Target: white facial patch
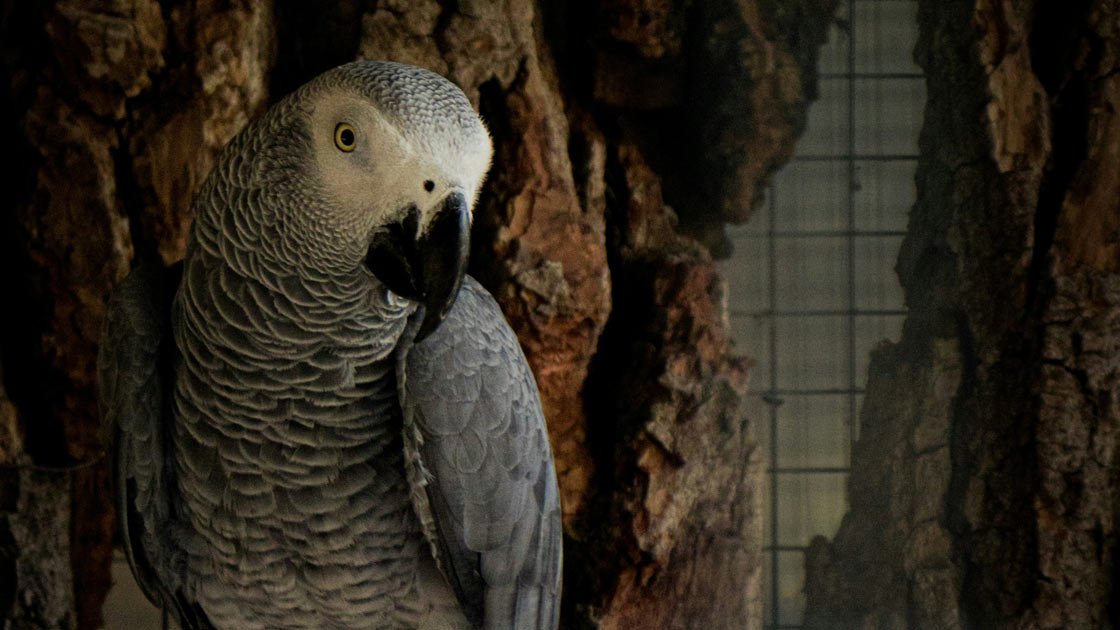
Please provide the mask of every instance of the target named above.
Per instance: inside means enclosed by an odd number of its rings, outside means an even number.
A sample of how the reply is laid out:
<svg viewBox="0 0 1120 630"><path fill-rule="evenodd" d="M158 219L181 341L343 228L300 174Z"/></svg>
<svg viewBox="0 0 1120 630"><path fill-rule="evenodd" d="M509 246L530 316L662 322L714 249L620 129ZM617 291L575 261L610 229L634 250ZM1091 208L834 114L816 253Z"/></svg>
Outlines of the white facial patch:
<svg viewBox="0 0 1120 630"><path fill-rule="evenodd" d="M489 135L479 119L470 111L472 120L462 120L463 112L450 113L454 120L435 121L420 128L408 128L408 120L395 120L379 111L376 104L344 88L323 91L315 103L310 122L318 175L334 221L341 231L364 235L377 226L399 218L400 210L414 204L421 212L421 223L426 224L447 194L458 190L469 200L472 210L492 158L492 146ZM340 123L353 128L354 146L348 151L339 146L336 131Z"/></svg>

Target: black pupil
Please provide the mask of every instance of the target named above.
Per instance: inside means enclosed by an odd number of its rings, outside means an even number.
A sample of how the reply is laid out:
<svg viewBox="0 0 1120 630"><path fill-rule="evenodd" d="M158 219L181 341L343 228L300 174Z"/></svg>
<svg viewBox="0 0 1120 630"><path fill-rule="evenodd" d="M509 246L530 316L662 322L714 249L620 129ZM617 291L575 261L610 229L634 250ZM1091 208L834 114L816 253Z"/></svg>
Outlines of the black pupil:
<svg viewBox="0 0 1120 630"><path fill-rule="evenodd" d="M353 146L355 138L354 133L351 129L343 129L340 133L340 140L344 146Z"/></svg>
<svg viewBox="0 0 1120 630"><path fill-rule="evenodd" d="M434 188L434 182L430 180L426 180L424 183L424 188L427 192L431 192Z"/></svg>

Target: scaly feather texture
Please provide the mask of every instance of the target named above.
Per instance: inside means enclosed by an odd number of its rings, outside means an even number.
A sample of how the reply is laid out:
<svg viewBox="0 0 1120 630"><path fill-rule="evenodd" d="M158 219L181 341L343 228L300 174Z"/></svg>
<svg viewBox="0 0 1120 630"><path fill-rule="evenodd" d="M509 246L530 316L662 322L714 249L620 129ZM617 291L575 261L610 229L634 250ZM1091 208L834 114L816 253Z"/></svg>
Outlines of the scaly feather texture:
<svg viewBox="0 0 1120 630"><path fill-rule="evenodd" d="M476 281L468 277L448 320L420 345L404 347L399 374L405 418L406 451L417 478L425 481L425 498L433 516L437 560L446 572L471 622L491 630L507 628L552 628L556 622L560 589L561 520L557 486L544 419L534 380L515 337L493 299Z"/></svg>
<svg viewBox="0 0 1120 630"><path fill-rule="evenodd" d="M560 574L560 521L555 475L536 388L520 348L492 298L469 277L444 323L423 341L415 341L425 308L388 290L365 257L374 235L395 221L413 220L417 239L453 199L474 199L490 160L489 137L459 90L437 75L399 64L356 62L324 74L272 108L232 140L195 200L196 218L181 273L139 268L121 285L108 310L98 365L103 416L117 427L119 519L133 572L151 600L177 616L184 627L226 629L402 629L471 628L534 630L555 628ZM344 121L356 139L342 151L334 132Z"/></svg>

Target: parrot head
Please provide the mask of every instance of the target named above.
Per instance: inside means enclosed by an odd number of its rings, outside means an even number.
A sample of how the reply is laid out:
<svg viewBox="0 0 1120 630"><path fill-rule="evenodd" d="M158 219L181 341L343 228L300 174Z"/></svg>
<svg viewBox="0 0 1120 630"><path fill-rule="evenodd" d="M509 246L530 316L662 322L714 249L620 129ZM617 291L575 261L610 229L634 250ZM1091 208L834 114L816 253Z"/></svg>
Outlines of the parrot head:
<svg viewBox="0 0 1120 630"><path fill-rule="evenodd" d="M449 81L427 70L395 63L358 61L333 69L308 84L300 98L304 130L300 134L310 146L309 177L315 192L315 222L362 252L360 260L374 278L397 295L423 304L426 315L416 338L421 339L439 325L454 302L466 270L473 207L491 161L492 145L488 132L462 91Z"/></svg>

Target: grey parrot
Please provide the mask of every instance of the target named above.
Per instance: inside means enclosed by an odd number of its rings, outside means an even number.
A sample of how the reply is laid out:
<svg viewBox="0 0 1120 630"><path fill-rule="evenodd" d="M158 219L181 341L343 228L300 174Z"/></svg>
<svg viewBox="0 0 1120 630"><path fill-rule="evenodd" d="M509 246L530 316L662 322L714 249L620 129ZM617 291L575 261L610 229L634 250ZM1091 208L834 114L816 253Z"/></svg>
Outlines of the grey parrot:
<svg viewBox="0 0 1120 630"><path fill-rule="evenodd" d="M556 477L538 392L517 340L492 297L465 273L473 208L493 151L486 129L459 88L432 72L395 63L359 61L327 71L270 108L229 142L193 203L194 217L184 261L172 268L138 267L121 283L108 304L97 364L102 422L116 427L115 471L122 540L135 578L147 596L188 629L554 629L557 625L561 561L561 525Z"/></svg>

